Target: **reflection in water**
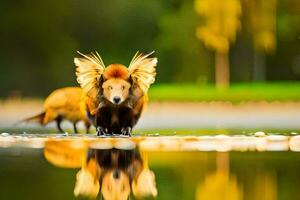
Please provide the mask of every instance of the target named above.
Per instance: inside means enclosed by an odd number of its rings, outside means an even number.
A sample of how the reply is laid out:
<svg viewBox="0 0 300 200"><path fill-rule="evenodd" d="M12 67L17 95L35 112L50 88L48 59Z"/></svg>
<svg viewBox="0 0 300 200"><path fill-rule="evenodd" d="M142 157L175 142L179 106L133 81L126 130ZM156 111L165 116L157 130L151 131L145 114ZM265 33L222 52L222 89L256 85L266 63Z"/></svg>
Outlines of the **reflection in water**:
<svg viewBox="0 0 300 200"><path fill-rule="evenodd" d="M230 170L230 160L229 153L216 153L216 169L212 172L206 172L204 175L204 180L197 186L196 193L196 199L199 200L240 200L244 199L267 200L277 200L277 184L276 177L274 171L270 170L265 170L254 168L251 166L245 166L248 167L243 169L237 174ZM243 174L249 175L246 180L243 180Z"/></svg>
<svg viewBox="0 0 300 200"><path fill-rule="evenodd" d="M275 173L272 172L260 171L254 176L255 181L253 185L253 199L266 199L277 200L277 185Z"/></svg>
<svg viewBox="0 0 300 200"><path fill-rule="evenodd" d="M243 199L242 196L241 188L238 186L237 182L236 177L232 176L233 175L229 176L229 174L223 171L216 171L216 172L206 175L204 179L205 179L203 183L198 186L196 197L197 200L221 200L219 199L228 200L239 200Z"/></svg>
<svg viewBox="0 0 300 200"><path fill-rule="evenodd" d="M242 196L242 190L240 186L239 187L237 181L236 176L235 176L229 172L229 160L228 153L218 153L216 159L217 157L216 167L216 171L210 174L205 175L204 182L198 186L197 190L196 199L199 200L239 200L243 199Z"/></svg>
<svg viewBox="0 0 300 200"><path fill-rule="evenodd" d="M74 191L74 195L77 196L84 196L88 197L93 198L97 197L98 194L100 189L100 185L98 177L99 177L100 170L95 160L91 160L86 164L84 164L79 172L77 173L76 178L76 183Z"/></svg>
<svg viewBox="0 0 300 200"><path fill-rule="evenodd" d="M77 197L82 197L95 198L100 195L107 200L122 200L128 199L131 191L135 197L139 199L147 197L157 197L157 190L155 180L155 175L153 171L149 169L147 155L146 153L140 153L135 143L129 140L117 140L112 143L104 141L99 142L95 142L89 145L87 142L78 140L70 140L68 141L48 141L45 146L44 155L47 160L54 165L59 167L74 168L81 167L76 176L76 182L74 190L74 195Z"/></svg>
<svg viewBox="0 0 300 200"><path fill-rule="evenodd" d="M211 199L250 200L255 199L262 200L297 199L299 195L297 188L300 184L296 180L300 180L300 157L298 153L288 152L256 152L252 149L247 152L238 152L234 151L228 152L206 152L194 150L199 141L192 138L184 139L160 138L132 138L128 139L122 138L93 138L87 139L77 138L50 139L45 142L44 156L49 163L61 168L74 168L77 172L72 171L72 188L65 191L72 196L72 190L75 196L92 198L103 197L103 199L127 199L133 196L137 199L142 199L149 197L160 199L191 199L202 200ZM218 138L218 146L225 144L220 142ZM200 146L204 148L203 141ZM293 142L298 145L298 140ZM216 141L212 145L217 145ZM184 143L180 144L181 139ZM193 150L183 149L188 148Z"/></svg>

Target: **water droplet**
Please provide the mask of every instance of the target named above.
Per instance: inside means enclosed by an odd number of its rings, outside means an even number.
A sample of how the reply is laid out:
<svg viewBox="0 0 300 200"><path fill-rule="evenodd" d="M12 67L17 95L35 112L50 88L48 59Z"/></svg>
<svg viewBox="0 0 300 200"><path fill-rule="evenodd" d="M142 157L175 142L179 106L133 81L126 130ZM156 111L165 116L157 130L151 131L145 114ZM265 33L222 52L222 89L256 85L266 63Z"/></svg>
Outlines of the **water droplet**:
<svg viewBox="0 0 300 200"><path fill-rule="evenodd" d="M253 134L257 137L262 137L266 136L265 132L259 131Z"/></svg>
<svg viewBox="0 0 300 200"><path fill-rule="evenodd" d="M11 135L8 133L3 132L5 133L1 133L1 136L5 137Z"/></svg>

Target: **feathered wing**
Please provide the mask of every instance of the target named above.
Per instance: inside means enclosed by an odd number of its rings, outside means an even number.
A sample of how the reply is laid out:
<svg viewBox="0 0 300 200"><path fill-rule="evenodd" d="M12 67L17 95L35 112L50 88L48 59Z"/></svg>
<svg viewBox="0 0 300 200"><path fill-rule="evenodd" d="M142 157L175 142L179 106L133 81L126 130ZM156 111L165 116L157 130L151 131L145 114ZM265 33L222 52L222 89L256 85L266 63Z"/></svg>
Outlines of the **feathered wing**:
<svg viewBox="0 0 300 200"><path fill-rule="evenodd" d="M128 68L131 77L134 83L136 83L141 89L146 94L151 84L154 83L156 74L156 70L155 68L157 64L157 59L156 57L150 58L149 56L153 54L154 52L145 55L138 52L137 52L133 58Z"/></svg>
<svg viewBox="0 0 300 200"><path fill-rule="evenodd" d="M77 67L76 70L77 81L80 85L84 92L88 95L91 93L99 90L99 82L103 73L104 73L105 67L105 66L101 58L97 52L86 55L79 52L78 51L79 54L83 56L84 57L78 58L74 58L74 62Z"/></svg>

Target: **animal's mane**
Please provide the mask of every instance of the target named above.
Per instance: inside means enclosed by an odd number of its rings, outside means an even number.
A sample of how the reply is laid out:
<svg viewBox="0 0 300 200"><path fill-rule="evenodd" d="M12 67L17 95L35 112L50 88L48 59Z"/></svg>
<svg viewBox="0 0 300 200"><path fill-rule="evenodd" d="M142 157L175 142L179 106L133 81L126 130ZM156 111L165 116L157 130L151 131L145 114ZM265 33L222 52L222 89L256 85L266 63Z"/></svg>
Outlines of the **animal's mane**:
<svg viewBox="0 0 300 200"><path fill-rule="evenodd" d="M129 78L129 74L128 69L124 66L120 64L112 64L110 65L106 68L104 73L103 75L105 79L118 78L125 79L125 80Z"/></svg>

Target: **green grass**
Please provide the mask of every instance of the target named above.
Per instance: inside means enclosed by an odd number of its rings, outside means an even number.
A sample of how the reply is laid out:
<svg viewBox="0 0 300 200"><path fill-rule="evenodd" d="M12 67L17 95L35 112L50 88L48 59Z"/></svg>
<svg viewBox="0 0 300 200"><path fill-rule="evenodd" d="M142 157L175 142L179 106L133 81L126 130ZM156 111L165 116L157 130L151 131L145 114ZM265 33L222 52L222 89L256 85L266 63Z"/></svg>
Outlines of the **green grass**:
<svg viewBox="0 0 300 200"><path fill-rule="evenodd" d="M296 101L300 100L300 82L275 82L271 83L246 83L232 84L230 88L221 90L214 87L213 85L203 86L195 84L157 84L152 87L149 91L149 96L151 101L228 101L232 102L253 101Z"/></svg>

